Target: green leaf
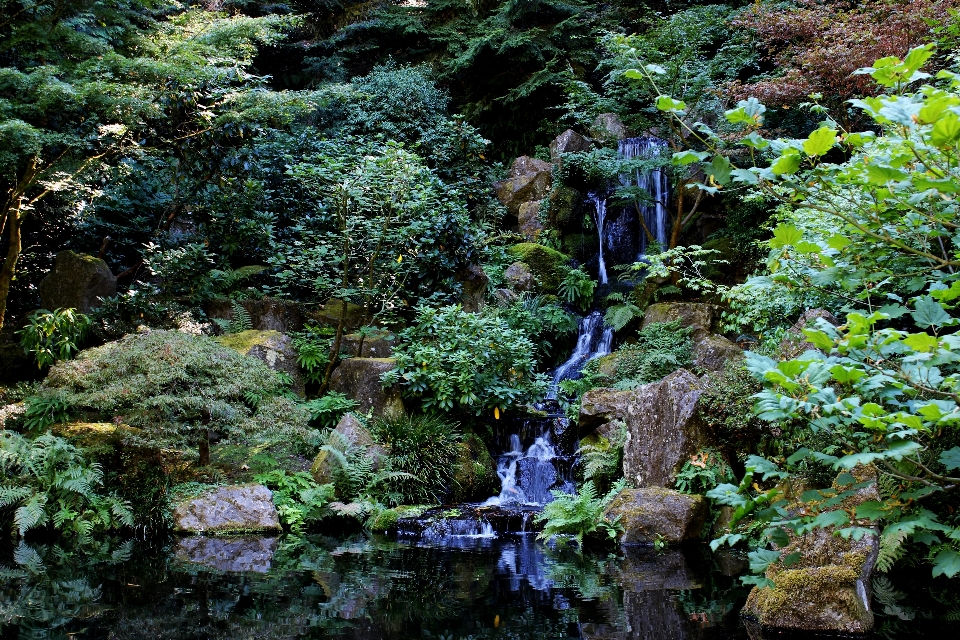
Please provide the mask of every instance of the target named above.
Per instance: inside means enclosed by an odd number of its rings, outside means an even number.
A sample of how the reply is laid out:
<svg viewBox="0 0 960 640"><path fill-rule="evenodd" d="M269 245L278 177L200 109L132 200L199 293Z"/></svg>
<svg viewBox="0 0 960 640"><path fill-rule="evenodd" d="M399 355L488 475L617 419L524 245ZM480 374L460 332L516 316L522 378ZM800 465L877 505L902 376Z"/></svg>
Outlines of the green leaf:
<svg viewBox="0 0 960 640"><path fill-rule="evenodd" d="M951 578L955 576L960 570L960 554L951 549L945 549L938 554L934 560L933 577L941 575Z"/></svg>
<svg viewBox="0 0 960 640"><path fill-rule="evenodd" d="M657 110L677 113L685 111L686 107L685 103L683 101L679 101L665 95L657 96L656 103Z"/></svg>
<svg viewBox="0 0 960 640"><path fill-rule="evenodd" d="M644 66L644 69L651 74L658 75L664 75L668 72L664 68L658 65L650 63Z"/></svg>
<svg viewBox="0 0 960 640"><path fill-rule="evenodd" d="M949 471L950 471L960 468L960 447L954 447L948 450L943 451L939 457L939 462Z"/></svg>
<svg viewBox="0 0 960 640"><path fill-rule="evenodd" d="M803 239L803 232L791 225L781 224L774 229L774 238L769 242L773 248L781 248L787 246L795 245Z"/></svg>
<svg viewBox="0 0 960 640"><path fill-rule="evenodd" d="M703 160L710 155L706 152L697 152L690 150L674 153L672 157L672 161L673 165L682 166Z"/></svg>
<svg viewBox="0 0 960 640"><path fill-rule="evenodd" d="M900 181L907 178L907 174L897 169L871 164L867 166L867 173L869 184L882 185L892 181Z"/></svg>
<svg viewBox="0 0 960 640"><path fill-rule="evenodd" d="M774 175L786 175L795 173L799 170L802 158L794 149L790 149L788 153L786 153L776 160L771 167L771 170Z"/></svg>
<svg viewBox="0 0 960 640"><path fill-rule="evenodd" d="M837 130L826 127L822 127L811 133L807 140L803 142L803 146L804 152L811 156L815 157L823 155L829 151L837 141Z"/></svg>
<svg viewBox="0 0 960 640"><path fill-rule="evenodd" d="M732 166L728 158L718 155L713 158L711 163L704 168L705 172L716 182L722 185L729 184Z"/></svg>
<svg viewBox="0 0 960 640"><path fill-rule="evenodd" d="M937 338L925 333L917 333L908 335L902 342L915 351L922 353L928 353L936 350L938 346L938 342Z"/></svg>
<svg viewBox="0 0 960 640"><path fill-rule="evenodd" d="M943 116L934 123L930 136L930 142L934 145L941 147L952 145L960 138L960 118L955 113L947 111Z"/></svg>
<svg viewBox="0 0 960 640"><path fill-rule="evenodd" d="M943 326L947 324L952 324L952 319L946 312L941 304L928 295L917 299L915 306L915 310L911 315L918 326L922 328Z"/></svg>
<svg viewBox="0 0 960 640"><path fill-rule="evenodd" d="M837 250L841 250L850 244L850 240L843 236L836 234L827 239L827 247Z"/></svg>

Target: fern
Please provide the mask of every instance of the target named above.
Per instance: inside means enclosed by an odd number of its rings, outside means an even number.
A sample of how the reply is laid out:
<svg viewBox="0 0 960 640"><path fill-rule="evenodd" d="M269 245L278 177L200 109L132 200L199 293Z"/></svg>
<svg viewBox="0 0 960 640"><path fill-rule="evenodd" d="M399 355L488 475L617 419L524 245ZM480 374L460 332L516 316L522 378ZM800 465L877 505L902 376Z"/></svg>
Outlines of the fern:
<svg viewBox="0 0 960 640"><path fill-rule="evenodd" d="M609 440L585 444L578 449L577 453L581 458L584 480L593 482L601 488L606 488L616 479L622 475L622 463L624 446L626 441L627 432L625 424L620 421L614 421L611 425L615 428Z"/></svg>
<svg viewBox="0 0 960 640"><path fill-rule="evenodd" d="M908 537L908 532L904 530L897 530L892 533L885 532L881 535L879 543L879 551L875 566L880 573L887 573L900 560L905 556L906 551L905 543Z"/></svg>
<svg viewBox="0 0 960 640"><path fill-rule="evenodd" d="M575 496L558 491L553 491L554 500L546 505L541 513L536 516L536 521L545 525L537 538L547 540L558 536L572 536L582 550L584 536L599 534L609 540L615 539L623 529L618 518L608 521L603 516L603 512L612 500L626 485L622 479L601 499L593 482L587 481Z"/></svg>
<svg viewBox="0 0 960 640"><path fill-rule="evenodd" d="M228 333L237 333L249 330L253 328L253 323L250 315L241 302L235 299L231 301L232 316L227 330Z"/></svg>
<svg viewBox="0 0 960 640"><path fill-rule="evenodd" d="M642 316L643 312L637 305L630 303L625 303L612 306L608 308L604 316L604 322L616 331L621 330L636 318Z"/></svg>

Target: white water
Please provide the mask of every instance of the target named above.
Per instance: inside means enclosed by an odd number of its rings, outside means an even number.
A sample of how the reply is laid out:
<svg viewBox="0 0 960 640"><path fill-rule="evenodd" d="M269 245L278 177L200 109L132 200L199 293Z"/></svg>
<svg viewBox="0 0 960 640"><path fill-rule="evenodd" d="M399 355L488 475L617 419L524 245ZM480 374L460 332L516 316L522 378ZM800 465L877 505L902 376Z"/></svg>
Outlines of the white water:
<svg viewBox="0 0 960 640"><path fill-rule="evenodd" d="M652 196L653 202L641 205L639 211L644 223L659 244L667 245L669 215L666 205L669 197L669 186L666 175L659 168L646 172L636 171L632 174L620 175L620 183L624 186L637 186L643 188ZM649 158L657 156L666 145L666 141L653 137L640 137L621 140L618 146L618 152L624 159ZM641 226L638 246L640 247L639 255L641 259L645 255L648 243L647 235Z"/></svg>
<svg viewBox="0 0 960 640"><path fill-rule="evenodd" d="M600 285L608 284L608 277L604 257L604 243L605 237L604 233L606 218L606 199L599 196L595 193L589 193L588 198L593 202L595 210L595 219L599 240L599 254L598 259L599 279Z"/></svg>
<svg viewBox="0 0 960 640"><path fill-rule="evenodd" d="M580 320L578 331L578 340L575 348L568 360L557 368L554 372L552 382L547 395L547 399L556 400L560 381L568 379L576 379L580 374L585 364L590 360L610 353L613 339L613 328L603 326L603 317L599 311L595 311Z"/></svg>
<svg viewBox="0 0 960 640"><path fill-rule="evenodd" d="M512 434L509 439L510 449L498 457L497 472L501 482L501 491L499 495L490 497L483 506L498 506L513 504L540 505L551 500L550 488L556 483L557 473L552 461L557 454L548 434L541 435L524 453L519 434ZM520 486L518 471L522 467L524 478L524 487Z"/></svg>

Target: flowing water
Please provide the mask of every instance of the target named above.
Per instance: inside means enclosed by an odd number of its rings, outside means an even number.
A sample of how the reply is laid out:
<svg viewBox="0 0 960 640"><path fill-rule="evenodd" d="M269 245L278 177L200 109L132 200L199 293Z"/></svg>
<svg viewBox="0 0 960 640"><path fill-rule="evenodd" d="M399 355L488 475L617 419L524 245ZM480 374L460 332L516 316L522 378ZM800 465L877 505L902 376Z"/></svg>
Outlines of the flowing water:
<svg viewBox="0 0 960 640"><path fill-rule="evenodd" d="M611 353L614 329L604 325L602 314L598 311L594 311L581 320L578 327L578 337L576 345L568 360L561 365L554 371L552 380L546 399L551 400L556 400L560 381L579 378L585 364L590 360Z"/></svg>
<svg viewBox="0 0 960 640"><path fill-rule="evenodd" d="M640 214L644 224L640 226L638 239L639 253L638 259L642 259L649 243L647 230L659 244L666 245L668 238L669 215L666 204L669 198L669 185L666 174L658 169L645 171L637 170L631 174L620 175L620 184L624 186L636 186L645 190L650 194L652 202L639 206ZM640 137L621 140L618 145L618 152L625 159L650 158L658 156L666 146L666 141L652 137Z"/></svg>
<svg viewBox="0 0 960 640"><path fill-rule="evenodd" d="M607 204L606 199L595 193L590 193L587 198L593 203L595 212L595 222L598 232L599 242L598 265L598 278L601 285L608 285L608 277L604 255L604 246L606 238L605 234L606 226L606 210Z"/></svg>

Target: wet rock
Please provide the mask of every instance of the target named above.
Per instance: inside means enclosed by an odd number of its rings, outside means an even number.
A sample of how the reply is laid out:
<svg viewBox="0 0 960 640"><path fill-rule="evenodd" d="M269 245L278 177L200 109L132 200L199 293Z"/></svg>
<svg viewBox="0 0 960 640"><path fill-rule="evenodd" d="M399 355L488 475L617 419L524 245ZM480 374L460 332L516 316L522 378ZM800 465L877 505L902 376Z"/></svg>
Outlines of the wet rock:
<svg viewBox="0 0 960 640"><path fill-rule="evenodd" d="M453 500L457 503L482 500L499 491L500 483L496 470L496 464L482 439L471 434L458 444L458 454L454 476L454 487Z"/></svg>
<svg viewBox="0 0 960 640"><path fill-rule="evenodd" d="M536 287L536 280L528 265L522 262L515 262L508 267L504 272L504 279L514 292L524 292L533 291Z"/></svg>
<svg viewBox="0 0 960 640"><path fill-rule="evenodd" d="M101 299L117 295L117 280L104 261L96 257L71 251L61 251L55 258L54 269L40 282L38 289L44 309L53 310L63 308L74 308L81 313L88 314L100 305Z"/></svg>
<svg viewBox="0 0 960 640"><path fill-rule="evenodd" d="M272 499L272 492L262 485L250 484L246 485L217 487L206 491L195 497L187 499L174 506L173 511L174 529L179 532L214 534L279 530L280 526L277 511Z"/></svg>
<svg viewBox="0 0 960 640"><path fill-rule="evenodd" d="M514 216L518 215L521 205L528 202L541 200L549 193L552 183L552 177L553 165L527 156L522 156L515 160L511 168L510 176L505 180L493 184L498 199Z"/></svg>
<svg viewBox="0 0 960 640"><path fill-rule="evenodd" d="M692 336L695 342L708 335L712 326L716 309L715 305L702 303L668 302L650 305L645 312L641 328L645 328L654 323L667 323L677 321L684 327L690 327L694 329Z"/></svg>
<svg viewBox="0 0 960 640"><path fill-rule="evenodd" d="M224 572L250 572L265 573L270 570L272 559L277 549L277 539L273 537L265 538L261 537L221 538L202 536L180 538L175 553L177 560Z"/></svg>
<svg viewBox="0 0 960 640"><path fill-rule="evenodd" d="M536 243L520 243L509 248L508 251L514 258L528 266L539 284L542 292L554 292L559 286L562 279L563 269L570 261L570 257L553 249Z"/></svg>
<svg viewBox="0 0 960 640"><path fill-rule="evenodd" d="M396 338L392 332L385 330L374 330L365 335L358 333L353 333L342 335L339 352L351 357L362 357L385 358L392 356L393 348Z"/></svg>
<svg viewBox="0 0 960 640"><path fill-rule="evenodd" d="M789 329L780 346L780 351L782 359L792 359L797 357L808 350L818 350L813 344L806 340L806 336L802 333L803 329L814 327L819 318L837 327L840 323L834 315L823 309L811 309L804 312L793 326Z"/></svg>
<svg viewBox="0 0 960 640"><path fill-rule="evenodd" d="M595 138L602 141L609 142L618 141L630 137L630 133L618 115L614 113L605 113L597 116L591 129L591 135Z"/></svg>
<svg viewBox="0 0 960 640"><path fill-rule="evenodd" d="M585 206L585 198L583 194L569 186L560 185L552 189L545 204L551 226L563 232L577 230L583 217ZM594 232L590 237L597 237Z"/></svg>
<svg viewBox="0 0 960 640"><path fill-rule="evenodd" d="M461 283L462 290L461 303L463 310L469 312L478 312L483 308L488 284L489 284L489 278L480 265L470 265L457 274L457 281Z"/></svg>
<svg viewBox="0 0 960 640"><path fill-rule="evenodd" d="M734 343L723 336L712 334L707 334L693 344L692 353L694 360L693 364L697 369L711 371L722 371L729 360L739 360L744 358L743 350Z"/></svg>
<svg viewBox="0 0 960 640"><path fill-rule="evenodd" d="M294 392L303 397L304 393L304 381L297 360L298 355L290 337L275 330L264 331L258 330L249 330L233 334L229 334L214 338L221 344L245 355L256 358L267 364L271 369L287 374L291 379Z"/></svg>
<svg viewBox="0 0 960 640"><path fill-rule="evenodd" d="M340 421L334 430L339 436L336 441L332 443L336 448L357 447L366 448L366 457L371 459L374 470L379 469L382 460L387 454L386 450L375 444L373 437L368 430L353 413L347 413ZM318 484L333 483L337 463L328 451L320 450L313 462L311 468L311 474Z"/></svg>
<svg viewBox="0 0 960 640"><path fill-rule="evenodd" d="M593 145L588 139L572 130L568 129L554 139L549 146L551 158L554 163L559 163L561 159L562 154L569 153L587 151L592 149Z"/></svg>
<svg viewBox="0 0 960 640"><path fill-rule="evenodd" d="M604 518L611 520L619 517L624 530L620 541L625 544L651 544L658 540L673 544L700 538L708 510L707 502L702 496L685 494L665 488L645 488L643 489L626 489L619 493L604 512Z"/></svg>
<svg viewBox="0 0 960 640"><path fill-rule="evenodd" d="M391 358L349 358L340 362L331 375L330 390L340 392L359 403L357 412L364 413L372 410L375 416L396 416L405 412L399 387L382 388L381 376L396 366L395 360Z"/></svg>
<svg viewBox="0 0 960 640"><path fill-rule="evenodd" d="M518 297L516 293L509 289L503 288L495 290L494 295L496 299L500 302L504 304L509 304L515 301Z"/></svg>
<svg viewBox="0 0 960 640"><path fill-rule="evenodd" d="M519 232L523 235L531 242L536 242L543 228L538 215L539 210L543 201L540 200L523 203L519 208L518 217Z"/></svg>
<svg viewBox="0 0 960 640"><path fill-rule="evenodd" d="M579 423L583 436L604 422L619 420L626 426L628 435L624 452L624 471L626 478L639 487L673 487L676 474L688 458L699 450L712 445L713 441L698 412L697 405L701 392L698 378L686 369L680 369L659 382L645 385L631 391L619 391L608 389L593 389L582 396Z"/></svg>
<svg viewBox="0 0 960 640"><path fill-rule="evenodd" d="M845 539L837 535L833 528L815 530L801 537L791 536L788 544L781 548L781 560L769 567L765 576L773 582L773 588L752 588L742 613L744 617L765 629L814 631L850 634L865 634L873 628L874 618L870 605L870 580L879 549L878 535L867 535L859 540ZM864 502L878 499L875 468L860 467L850 472L857 482L874 482L869 486L858 490L838 506L844 510L851 510ZM782 559L799 553L797 561L785 567ZM843 490L835 481L834 490Z"/></svg>
<svg viewBox="0 0 960 640"><path fill-rule="evenodd" d="M288 333L301 330L304 324L304 315L300 305L294 302L270 298L256 300L252 299L240 301L241 305L250 317L252 329L264 331L277 331L283 333ZM234 318L233 302L229 300L216 300L209 303L205 309L208 317L232 322Z"/></svg>
<svg viewBox="0 0 960 640"><path fill-rule="evenodd" d="M749 559L745 552L727 548L722 548L713 553L713 558L716 565L722 575L733 577L742 575L748 571L749 567Z"/></svg>

